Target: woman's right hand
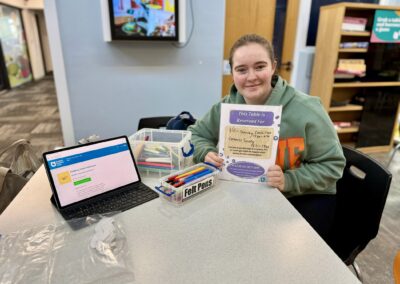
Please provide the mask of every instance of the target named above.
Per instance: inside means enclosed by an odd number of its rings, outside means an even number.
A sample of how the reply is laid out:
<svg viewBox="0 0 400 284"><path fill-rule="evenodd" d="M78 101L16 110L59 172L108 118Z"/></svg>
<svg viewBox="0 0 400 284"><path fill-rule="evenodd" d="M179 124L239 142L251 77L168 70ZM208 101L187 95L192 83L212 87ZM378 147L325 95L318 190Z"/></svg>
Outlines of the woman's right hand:
<svg viewBox="0 0 400 284"><path fill-rule="evenodd" d="M219 155L215 152L211 152L211 151L206 154L204 161L212 164L219 168L223 165L224 159L218 156Z"/></svg>

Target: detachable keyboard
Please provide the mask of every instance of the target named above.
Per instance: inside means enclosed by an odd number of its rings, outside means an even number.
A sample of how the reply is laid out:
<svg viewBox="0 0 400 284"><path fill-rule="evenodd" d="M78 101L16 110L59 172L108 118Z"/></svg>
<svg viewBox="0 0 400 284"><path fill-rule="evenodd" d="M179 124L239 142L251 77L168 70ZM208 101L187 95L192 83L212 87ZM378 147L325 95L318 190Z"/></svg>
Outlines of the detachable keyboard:
<svg viewBox="0 0 400 284"><path fill-rule="evenodd" d="M62 214L65 219L68 220L76 218L80 218L95 214L99 214L111 212L115 212L124 211L132 208L149 201L159 197L157 193L142 183L138 183L130 186L129 190L122 191L114 195L107 196L97 202L93 202L83 206L76 208L72 210L63 210Z"/></svg>

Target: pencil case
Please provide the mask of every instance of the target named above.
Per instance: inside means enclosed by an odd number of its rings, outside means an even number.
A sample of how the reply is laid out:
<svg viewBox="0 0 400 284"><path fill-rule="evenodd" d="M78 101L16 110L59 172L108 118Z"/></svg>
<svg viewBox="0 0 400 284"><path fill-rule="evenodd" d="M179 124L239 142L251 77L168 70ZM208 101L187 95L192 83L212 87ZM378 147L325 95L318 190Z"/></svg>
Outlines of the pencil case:
<svg viewBox="0 0 400 284"><path fill-rule="evenodd" d="M191 138L191 132L182 130L174 130L156 129L144 128L129 137L130 144L132 148L138 168L141 174L157 173L161 176L180 170L182 170L187 167L193 165L193 159L194 147L190 140Z"/></svg>
<svg viewBox="0 0 400 284"><path fill-rule="evenodd" d="M179 205L208 190L209 189L214 187L217 181L217 176L220 170L212 165L207 163L200 163L195 165L161 178L160 185L155 187L156 190L161 193L160 197L172 203Z"/></svg>

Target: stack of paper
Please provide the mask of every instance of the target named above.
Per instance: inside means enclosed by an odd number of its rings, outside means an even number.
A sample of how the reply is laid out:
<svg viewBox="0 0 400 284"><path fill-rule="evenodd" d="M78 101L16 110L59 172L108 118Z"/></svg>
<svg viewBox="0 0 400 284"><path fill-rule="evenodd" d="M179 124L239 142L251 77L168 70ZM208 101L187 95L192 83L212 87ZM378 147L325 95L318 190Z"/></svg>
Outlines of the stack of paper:
<svg viewBox="0 0 400 284"><path fill-rule="evenodd" d="M342 30L347 31L365 31L366 23L367 25L367 20L366 18L352 17L344 17L344 20L342 24Z"/></svg>
<svg viewBox="0 0 400 284"><path fill-rule="evenodd" d="M334 123L333 121L334 128L337 130L353 127L359 127L359 124L361 124L357 121L335 121Z"/></svg>
<svg viewBox="0 0 400 284"><path fill-rule="evenodd" d="M363 59L340 59L338 65L337 69L335 71L335 78L338 79L344 79L342 78L351 79L356 77L361 77L365 76L366 71L366 67L365 60Z"/></svg>

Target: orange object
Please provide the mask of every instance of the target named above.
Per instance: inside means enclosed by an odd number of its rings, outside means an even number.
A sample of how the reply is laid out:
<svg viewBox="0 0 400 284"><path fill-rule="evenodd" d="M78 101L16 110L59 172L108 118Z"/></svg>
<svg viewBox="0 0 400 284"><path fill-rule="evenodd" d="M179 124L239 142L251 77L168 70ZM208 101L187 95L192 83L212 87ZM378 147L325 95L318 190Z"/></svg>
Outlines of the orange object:
<svg viewBox="0 0 400 284"><path fill-rule="evenodd" d="M179 175L173 179L177 180L179 179L187 176L198 172L203 170L206 168L203 166L198 168L197 168L194 170L187 172L183 174Z"/></svg>
<svg viewBox="0 0 400 284"><path fill-rule="evenodd" d="M393 265L393 271L394 283L396 284L400 284L400 251L398 251L395 257Z"/></svg>

